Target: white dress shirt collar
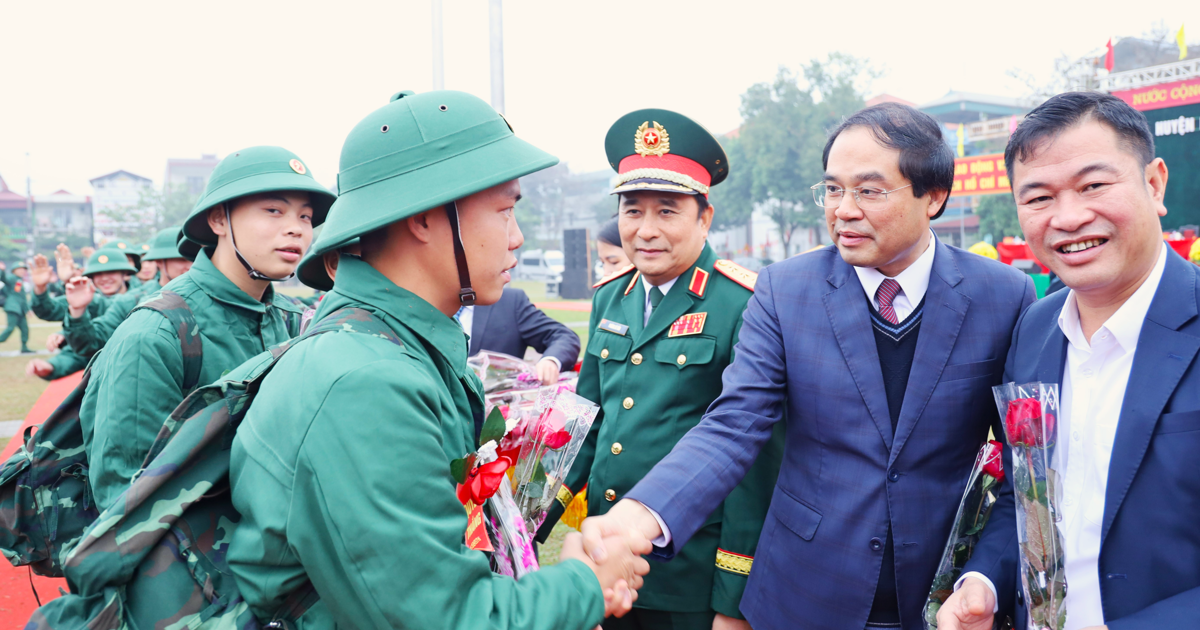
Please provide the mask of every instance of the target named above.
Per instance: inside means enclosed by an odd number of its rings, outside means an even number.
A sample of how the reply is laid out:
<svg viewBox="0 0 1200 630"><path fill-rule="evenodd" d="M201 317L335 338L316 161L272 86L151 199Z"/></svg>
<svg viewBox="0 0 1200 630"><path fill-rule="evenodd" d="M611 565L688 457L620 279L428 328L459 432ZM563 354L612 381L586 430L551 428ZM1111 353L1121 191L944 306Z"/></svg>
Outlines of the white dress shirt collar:
<svg viewBox="0 0 1200 630"><path fill-rule="evenodd" d="M902 322L919 304L927 291L935 255L937 236L931 231L927 248L916 261L893 278L900 284L901 291L893 304L898 317ZM860 267L855 266L854 269L869 300L878 308L875 295L880 285L887 277L876 268Z"/></svg>
<svg viewBox="0 0 1200 630"><path fill-rule="evenodd" d="M1092 335L1110 333L1125 352L1135 350L1144 321L1164 273L1167 253L1165 244L1162 244L1156 264L1150 274L1143 283L1109 319ZM1084 337L1079 315L1076 293L1071 289L1058 318L1058 324L1070 344L1081 350L1090 351L1092 341Z"/></svg>
<svg viewBox="0 0 1200 630"><path fill-rule="evenodd" d="M651 315L650 291L655 285L650 284L644 275L640 277L645 291L644 311L644 319L643 326L648 325L648 321ZM657 286L664 296L668 293L679 278L676 277Z"/></svg>

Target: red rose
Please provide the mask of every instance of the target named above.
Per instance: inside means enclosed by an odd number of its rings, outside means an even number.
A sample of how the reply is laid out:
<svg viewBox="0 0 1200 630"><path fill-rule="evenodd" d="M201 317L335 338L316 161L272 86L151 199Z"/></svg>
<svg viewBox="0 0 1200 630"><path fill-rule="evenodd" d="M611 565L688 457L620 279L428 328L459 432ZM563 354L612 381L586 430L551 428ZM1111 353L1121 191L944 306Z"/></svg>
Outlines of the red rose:
<svg viewBox="0 0 1200 630"><path fill-rule="evenodd" d="M556 450L561 448L571 441L571 433L564 429L554 432L547 431L543 441L549 449Z"/></svg>
<svg viewBox="0 0 1200 630"><path fill-rule="evenodd" d="M1005 475L1002 459L1002 446L1000 442L993 440L986 444L983 459L984 464L983 473L992 477L998 482L1003 482Z"/></svg>
<svg viewBox="0 0 1200 630"><path fill-rule="evenodd" d="M1016 446L1033 447L1045 447L1053 444L1053 436L1055 428L1055 415L1047 413L1043 418L1041 403L1035 398L1021 398L1009 402L1005 419L1005 430L1010 443Z"/></svg>
<svg viewBox="0 0 1200 630"><path fill-rule="evenodd" d="M510 464L508 458L501 458L490 463L474 468L468 473L466 483L457 485L457 495L461 503L466 504L469 499L476 505L481 505L497 491L500 484L506 477L505 473Z"/></svg>

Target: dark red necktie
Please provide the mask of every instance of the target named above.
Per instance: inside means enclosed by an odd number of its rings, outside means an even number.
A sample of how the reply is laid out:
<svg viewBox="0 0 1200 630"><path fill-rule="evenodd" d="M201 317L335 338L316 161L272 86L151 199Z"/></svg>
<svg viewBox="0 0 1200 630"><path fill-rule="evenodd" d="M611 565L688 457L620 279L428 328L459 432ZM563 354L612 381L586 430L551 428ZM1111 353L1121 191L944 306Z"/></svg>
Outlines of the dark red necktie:
<svg viewBox="0 0 1200 630"><path fill-rule="evenodd" d="M899 324L899 319L894 309L893 303L895 298L901 290L899 283L895 280L887 277L879 286L876 293L876 299L878 303L880 314L889 322L894 325Z"/></svg>

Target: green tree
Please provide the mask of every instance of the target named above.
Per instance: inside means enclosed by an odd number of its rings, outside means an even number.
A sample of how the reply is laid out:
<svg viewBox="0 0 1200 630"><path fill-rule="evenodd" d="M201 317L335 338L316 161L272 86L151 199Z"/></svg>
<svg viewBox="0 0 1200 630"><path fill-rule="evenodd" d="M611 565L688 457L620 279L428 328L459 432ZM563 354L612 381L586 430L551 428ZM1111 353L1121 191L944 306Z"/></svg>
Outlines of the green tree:
<svg viewBox="0 0 1200 630"><path fill-rule="evenodd" d="M1018 220L1016 207L1012 195L1006 194L984 195L975 211L979 218L979 232L981 236L991 235L994 243L1006 236L1023 236Z"/></svg>
<svg viewBox="0 0 1200 630"><path fill-rule="evenodd" d="M730 171L725 181L710 190L710 201L714 207L713 230L722 230L744 226L750 221L754 207L752 197L752 171L749 167L743 144L739 137L726 137L718 139L725 150Z"/></svg>
<svg viewBox="0 0 1200 630"><path fill-rule="evenodd" d="M778 228L786 257L792 254L791 244L798 229L814 229L824 224L824 212L813 203L810 186L820 180L823 174L821 156L828 134L843 118L864 106L863 96L870 81L880 75L867 61L840 53L833 53L823 60L813 60L803 68L801 76L786 68L780 68L774 81L752 85L742 97L743 125L736 144L744 159L742 170L748 172L749 183L740 189L743 195L748 188L750 204L768 214ZM731 194L738 194L739 186L731 186Z"/></svg>

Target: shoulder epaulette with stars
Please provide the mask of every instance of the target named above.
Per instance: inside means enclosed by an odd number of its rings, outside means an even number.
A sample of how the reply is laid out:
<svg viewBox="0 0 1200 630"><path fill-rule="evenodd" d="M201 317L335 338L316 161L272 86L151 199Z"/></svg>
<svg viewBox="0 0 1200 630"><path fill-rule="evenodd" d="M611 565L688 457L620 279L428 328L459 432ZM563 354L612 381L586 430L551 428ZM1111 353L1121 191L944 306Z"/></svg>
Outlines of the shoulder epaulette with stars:
<svg viewBox="0 0 1200 630"><path fill-rule="evenodd" d="M591 287L594 289L598 288L612 281L625 275L636 268L631 264L623 268L616 271L600 280Z"/></svg>
<svg viewBox="0 0 1200 630"><path fill-rule="evenodd" d="M719 259L714 264L714 270L732 280L736 283L753 292L757 280L758 274L739 265L730 260L724 259Z"/></svg>

